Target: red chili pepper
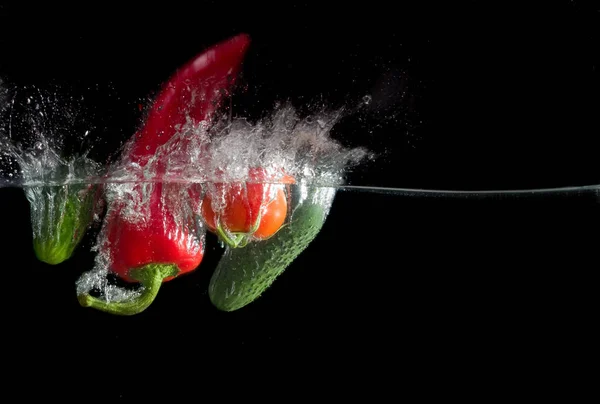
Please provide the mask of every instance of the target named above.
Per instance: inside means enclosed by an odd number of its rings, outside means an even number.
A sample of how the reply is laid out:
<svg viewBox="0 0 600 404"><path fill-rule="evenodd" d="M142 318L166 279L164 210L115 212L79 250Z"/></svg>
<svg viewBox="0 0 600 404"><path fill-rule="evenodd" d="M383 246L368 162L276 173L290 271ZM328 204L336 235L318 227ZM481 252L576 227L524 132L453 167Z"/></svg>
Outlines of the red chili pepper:
<svg viewBox="0 0 600 404"><path fill-rule="evenodd" d="M186 185L157 183L153 184L135 184L133 191L141 201L144 189L150 192L142 217L133 222L127 215L122 201L113 202L105 219L103 233L105 237L104 252L108 252L111 270L124 280L131 282L141 282L144 287L142 293L131 300L120 302L108 302L85 294L78 297L81 305L120 315L133 315L145 310L154 300L162 283L182 274L192 271L201 263L204 252L204 232L195 232L194 211L185 207L182 201ZM210 118L234 83L250 41L248 35L242 34L213 46L189 62L173 76L156 99L143 128L139 132L126 158L143 166L155 153L158 147L166 143L177 131L176 125L183 125L188 117L197 123Z"/></svg>
<svg viewBox="0 0 600 404"><path fill-rule="evenodd" d="M166 84L156 99L142 129L138 134L135 142L129 153L129 161L143 165L155 153L157 148L167 142L177 131L176 125L181 125L185 123L187 117L191 118L196 124L211 117L212 113L218 109L224 97L229 94L230 88L234 85L250 42L248 34L241 34L212 46L178 70Z"/></svg>

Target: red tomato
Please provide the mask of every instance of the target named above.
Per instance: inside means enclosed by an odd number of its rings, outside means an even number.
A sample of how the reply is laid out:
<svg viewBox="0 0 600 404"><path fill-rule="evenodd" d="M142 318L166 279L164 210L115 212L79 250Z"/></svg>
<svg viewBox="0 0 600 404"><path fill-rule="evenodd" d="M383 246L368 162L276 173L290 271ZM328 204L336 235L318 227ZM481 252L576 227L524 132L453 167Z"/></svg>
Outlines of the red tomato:
<svg viewBox="0 0 600 404"><path fill-rule="evenodd" d="M267 239L275 234L285 222L288 207L285 189L286 185L294 182L293 178L286 174L280 179L270 180L275 183L260 182L269 180L263 169L252 169L250 173L248 182L216 183L206 191L201 208L202 216L209 230L219 233L218 227L228 233L242 234L255 240ZM229 239L224 239L228 244L236 246L237 242ZM217 200L218 210L214 211L213 200Z"/></svg>

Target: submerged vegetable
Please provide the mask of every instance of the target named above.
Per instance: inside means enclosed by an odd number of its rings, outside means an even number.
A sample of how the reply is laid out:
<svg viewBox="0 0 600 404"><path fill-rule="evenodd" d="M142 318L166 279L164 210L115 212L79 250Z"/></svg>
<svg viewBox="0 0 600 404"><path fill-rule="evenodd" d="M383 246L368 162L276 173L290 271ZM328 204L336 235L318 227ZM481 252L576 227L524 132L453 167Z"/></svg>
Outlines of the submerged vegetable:
<svg viewBox="0 0 600 404"><path fill-rule="evenodd" d="M129 197L135 203L131 208L118 199L112 202L104 226L106 238L101 251L108 254L111 271L126 281L143 283L142 293L129 301L109 302L93 297L86 293L79 296L80 304L114 314L131 315L139 313L147 308L155 298L162 283L184 273L194 270L202 261L204 250L204 228L198 229L195 221L189 218L194 216L194 209L187 209L183 200L190 190L175 184L174 188L162 183L150 184L139 183L134 186ZM126 161L145 167L160 147L166 143L188 119L198 122L209 119L233 84L249 42L248 36L243 34L213 46L189 62L172 76L157 98L143 127L135 137L126 155ZM153 173L158 178L163 172L162 161L157 161ZM140 217L134 220L131 210Z"/></svg>
<svg viewBox="0 0 600 404"><path fill-rule="evenodd" d="M113 314L124 315L133 315L145 310L154 300L162 283L193 270L200 265L204 252L204 234L183 213L186 209L178 209L172 206L175 196L181 187L177 185L170 186L158 183L151 186L157 187L151 193L147 220L132 220L121 213L121 209L116 209L106 219L106 238L104 251L108 251L111 270L121 278L129 282L140 282L143 286L142 293L133 300L122 302L109 302L84 294L79 297L79 301L82 306L91 307ZM170 191L176 191L170 195Z"/></svg>
<svg viewBox="0 0 600 404"><path fill-rule="evenodd" d="M29 203L34 252L39 260L51 265L57 265L71 258L76 248L80 243L88 229L93 225L96 215L100 214L103 206L102 193L102 185L93 183L76 183L67 181L70 176L81 178L92 177L99 172L99 164L85 156L73 156L69 159L60 158L57 153L47 156L26 155L31 161L23 162L23 166L28 168L27 181L33 183L23 187L26 198ZM32 175L42 171L42 169L48 169L47 177ZM52 162L45 166L48 161Z"/></svg>
<svg viewBox="0 0 600 404"><path fill-rule="evenodd" d="M264 169L260 168L250 169L248 182L218 183L209 185L202 204L202 216L208 228L219 235L220 239L232 248L245 247L250 240L266 240L278 232L285 222L288 209L286 190L286 184L294 183L294 179L288 175L268 175Z"/></svg>
<svg viewBox="0 0 600 404"><path fill-rule="evenodd" d="M30 204L30 213L33 232L33 248L38 259L50 265L57 265L70 258L81 241L85 233L92 223L99 200L99 187L95 185L68 184L70 185L44 186L25 187L25 194Z"/></svg>
<svg viewBox="0 0 600 404"><path fill-rule="evenodd" d="M209 297L214 306L223 311L233 311L241 308L256 300L316 237L323 225L332 203L335 192L335 188L316 187L310 188L303 185L298 187L296 196L299 200L291 216L289 224L268 240L250 244L243 248L227 248L216 269L211 279L209 287Z"/></svg>

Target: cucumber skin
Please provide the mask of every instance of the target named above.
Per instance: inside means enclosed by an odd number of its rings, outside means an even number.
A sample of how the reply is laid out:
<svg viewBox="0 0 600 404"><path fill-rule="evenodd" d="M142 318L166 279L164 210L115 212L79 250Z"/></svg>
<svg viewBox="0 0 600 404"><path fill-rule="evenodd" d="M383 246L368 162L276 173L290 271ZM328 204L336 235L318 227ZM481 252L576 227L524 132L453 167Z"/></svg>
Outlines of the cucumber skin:
<svg viewBox="0 0 600 404"><path fill-rule="evenodd" d="M97 207L99 195L99 187L91 184L88 189L82 185L64 186L39 186L27 188L25 192L27 198L31 205L30 214L33 231L33 246L36 257L41 261L51 265L57 265L67 260L71 257L81 241L84 235L93 222L94 213Z"/></svg>
<svg viewBox="0 0 600 404"><path fill-rule="evenodd" d="M227 248L212 277L209 286L209 296L212 303L219 310L231 312L239 309L255 301L291 263L300 253L304 251L317 235L324 224L329 208L330 203L326 205L306 201L295 209L289 224L277 232L274 236L267 240L252 243L242 248Z"/></svg>

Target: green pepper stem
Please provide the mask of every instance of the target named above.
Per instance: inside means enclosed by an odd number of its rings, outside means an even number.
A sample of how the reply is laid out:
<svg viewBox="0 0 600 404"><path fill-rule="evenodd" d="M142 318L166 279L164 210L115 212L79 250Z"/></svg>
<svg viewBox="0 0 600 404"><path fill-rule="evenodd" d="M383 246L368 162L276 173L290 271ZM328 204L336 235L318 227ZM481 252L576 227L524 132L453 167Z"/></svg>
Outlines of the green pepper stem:
<svg viewBox="0 0 600 404"><path fill-rule="evenodd" d="M131 300L115 302L109 302L105 300L93 297L86 293L79 295L78 300L81 306L86 307L91 307L104 312L117 315L128 316L140 313L150 306L156 297L164 279L168 277L176 276L179 271L178 267L173 264L149 264L142 267L130 270L130 276L141 283L143 287L141 294Z"/></svg>

